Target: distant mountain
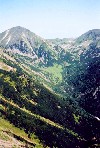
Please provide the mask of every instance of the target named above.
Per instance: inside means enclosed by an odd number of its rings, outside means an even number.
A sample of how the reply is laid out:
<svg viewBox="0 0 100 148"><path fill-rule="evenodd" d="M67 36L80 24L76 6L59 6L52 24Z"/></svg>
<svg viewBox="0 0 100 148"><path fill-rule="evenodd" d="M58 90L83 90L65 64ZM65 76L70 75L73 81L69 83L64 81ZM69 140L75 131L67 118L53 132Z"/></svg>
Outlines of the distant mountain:
<svg viewBox="0 0 100 148"><path fill-rule="evenodd" d="M79 100L81 100L80 103L87 111L96 116L100 118L100 113L99 115L100 107L100 98L99 100L100 92L100 87L99 89L100 85L100 46L99 48L97 44L95 44L91 43L85 52L82 53L80 57L80 64L79 64L82 68L83 66L83 72L78 76L80 77L79 80L80 81L82 82L81 89L81 93L84 94L82 98ZM80 76L82 75L83 73L83 76Z"/></svg>
<svg viewBox="0 0 100 148"><path fill-rule="evenodd" d="M99 41L100 39L100 29L95 29L91 30L85 33L76 39L76 42L80 43L90 41L90 42L95 41Z"/></svg>
<svg viewBox="0 0 100 148"><path fill-rule="evenodd" d="M94 29L92 30L91 30L85 33L78 38L79 39L84 41L89 40L96 40L98 37L100 40L100 29Z"/></svg>
<svg viewBox="0 0 100 148"><path fill-rule="evenodd" d="M99 112L100 108L99 104L100 104L99 96L100 92L99 88L100 86L100 75L99 77L100 69L100 45L99 47L100 39L100 30L98 29L95 30L92 30L84 34L77 39L76 40L76 44L77 44L78 41L78 45L76 45L74 46L78 47L79 44L80 47L76 50L75 55L75 57L78 53L79 57L78 55L79 58L75 58L74 60L70 61L70 65L64 68L64 81L66 81L65 88L67 92L68 88L67 87L69 83L69 89L71 93L77 101L79 101L81 105L83 108L94 116L96 116L100 118ZM72 56L75 50L72 50L74 51L72 53L71 52ZM88 42L88 44L84 44L87 42ZM80 40L80 45L79 43ZM79 53L80 51L80 55Z"/></svg>
<svg viewBox="0 0 100 148"><path fill-rule="evenodd" d="M18 26L19 27L14 27L5 31L4 32L0 34L0 45L4 47L9 48L9 47L13 49L13 48L17 48L21 50L23 51L21 52L30 52L27 50L30 50L35 47L39 45L37 44L41 44L43 41L43 39L38 36L27 29L26 29L22 27Z"/></svg>
<svg viewBox="0 0 100 148"><path fill-rule="evenodd" d="M54 46L55 50L57 47L60 47L66 50L68 48L72 46L74 42L75 39L71 38L65 38L61 39L58 38L54 39L49 39L47 40L50 44Z"/></svg>
<svg viewBox="0 0 100 148"><path fill-rule="evenodd" d="M34 75L34 73L41 82L45 81L47 85L54 87L54 89L58 88L58 86L57 85L61 83L62 79L62 75L61 73L64 62L68 61L66 57L66 50L65 46L67 45L67 48L70 45L71 39L61 39L57 39L57 41L52 40L46 40L33 33L27 29L19 26L18 27L14 27L0 34L0 47L3 48L5 53L11 55L9 56L14 56L14 58L21 66L26 72L26 68L30 74L30 75ZM56 75L55 67L58 72ZM60 67L59 65L60 63Z"/></svg>
<svg viewBox="0 0 100 148"><path fill-rule="evenodd" d="M19 26L18 27L14 27L10 29L9 29L4 32L0 34L0 46L7 49L12 50L11 52L14 53L19 53L19 52L27 54L27 56L32 57L34 60L35 61L39 63L39 60L42 64L47 65L53 64L52 63L52 59L54 59L56 53L54 51L46 41L42 38L30 31L29 30Z"/></svg>

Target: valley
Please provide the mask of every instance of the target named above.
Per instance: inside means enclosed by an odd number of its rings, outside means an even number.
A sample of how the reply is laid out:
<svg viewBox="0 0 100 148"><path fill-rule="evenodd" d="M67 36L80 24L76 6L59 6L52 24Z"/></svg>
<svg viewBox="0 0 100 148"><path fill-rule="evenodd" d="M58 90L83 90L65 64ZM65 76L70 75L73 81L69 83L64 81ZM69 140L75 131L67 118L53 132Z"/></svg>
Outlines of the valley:
<svg viewBox="0 0 100 148"><path fill-rule="evenodd" d="M27 147L31 148L33 147L40 148L44 147L49 148L85 148L100 147L100 101L100 33L99 29L90 30L77 38L51 39L44 39L27 29L19 26L7 30L0 34L0 142L1 146L7 143L12 142L12 145L7 147Z"/></svg>

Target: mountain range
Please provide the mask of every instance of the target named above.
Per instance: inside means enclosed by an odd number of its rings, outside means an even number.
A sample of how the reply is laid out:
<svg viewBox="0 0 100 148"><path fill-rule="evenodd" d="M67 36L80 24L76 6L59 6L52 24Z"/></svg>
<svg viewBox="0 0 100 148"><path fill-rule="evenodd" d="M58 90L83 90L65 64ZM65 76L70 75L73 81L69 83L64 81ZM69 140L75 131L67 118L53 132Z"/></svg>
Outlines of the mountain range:
<svg viewBox="0 0 100 148"><path fill-rule="evenodd" d="M100 29L94 29L89 31L77 38L51 39L45 39L39 36L27 29L19 26L7 30L0 34L0 121L0 138L2 143L6 142L11 141L12 137L13 139L19 142L19 145L15 143L11 146L21 147L20 145L28 147L45 147L70 148L79 147L81 148L98 147L100 146L99 139L100 141L100 113L99 115L100 107L100 98L99 100L100 92Z"/></svg>

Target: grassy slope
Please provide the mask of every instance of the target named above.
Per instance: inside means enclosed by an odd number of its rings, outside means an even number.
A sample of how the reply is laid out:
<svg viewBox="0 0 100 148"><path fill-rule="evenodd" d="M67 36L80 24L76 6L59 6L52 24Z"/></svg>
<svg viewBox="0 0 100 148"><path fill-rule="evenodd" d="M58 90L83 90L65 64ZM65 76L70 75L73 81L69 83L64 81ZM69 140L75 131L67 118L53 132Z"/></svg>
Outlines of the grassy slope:
<svg viewBox="0 0 100 148"><path fill-rule="evenodd" d="M29 137L28 139L28 134L25 133L24 130L21 129L16 127L8 121L3 118L0 117L0 139L4 140L6 143L6 141L10 141L11 142L10 136L11 134L13 138L13 133L15 138L16 136L15 140L19 138L21 143L22 143L23 146L25 143L29 143L31 146L31 144L35 145L36 148L42 148L43 146L40 142L40 140L35 136L37 135L33 134L31 140Z"/></svg>
<svg viewBox="0 0 100 148"><path fill-rule="evenodd" d="M56 84L61 83L62 79L62 73L61 75L62 71L62 66L57 64L53 64L55 65L47 68L41 68L41 69L43 72L44 73L48 76L49 76L49 77L52 81L52 83Z"/></svg>
<svg viewBox="0 0 100 148"><path fill-rule="evenodd" d="M35 129L36 131L33 129L32 134L35 132L35 133L42 141L43 143L43 139L45 141L46 145L59 145L58 143L55 144L56 140L56 137L59 141L61 138L62 132L66 133L64 137L66 138L71 136L71 137L75 139L79 138L78 134L73 131L74 130L68 129L66 126L66 129L61 125L51 120L51 118L54 119L53 116L55 111L58 110L57 108L59 101L49 90L43 88L45 87L37 85L33 80L33 84L32 84L28 82L29 80L28 78L22 75L16 74L16 72L12 72L12 75L10 72L2 71L1 69L0 74L0 78L1 88L3 89L0 89L1 97L0 96L1 107L0 112L1 110L2 115L6 115L6 119L11 121L14 124L19 127L25 129L23 130L27 129L27 132L26 132L28 135L28 130L33 127L37 128ZM50 142L51 140L48 142L47 137L43 137L45 136L47 131L50 132L48 130L53 131L51 130L57 131L53 134L51 131L51 137L54 136L54 141ZM29 83L31 85L31 89L29 91L28 87ZM69 138L67 139L69 140L64 142L67 144L68 144L70 139ZM59 135L59 137L57 137L57 132ZM8 113L7 115L6 113L6 112ZM19 117L18 118L18 119L15 118ZM24 126L27 125L27 127ZM41 133L38 132L42 131L41 132ZM20 90L20 95L19 93ZM31 92L31 97L30 95ZM13 92L13 96L12 94Z"/></svg>
<svg viewBox="0 0 100 148"><path fill-rule="evenodd" d="M20 67L19 68L18 63L14 62L11 58L9 62L9 60L5 58L1 61L5 62L8 65L17 69L17 72L13 71L14 72L10 72L3 68L4 71L0 70L0 81L1 89L0 87L1 101L0 99L1 104L2 104L0 109L1 113L1 115L5 117L7 121L8 120L19 128L23 129L26 133L27 136L31 135L31 138L35 134L42 142L43 143L51 147L53 146L57 147L61 147L68 146L74 143L75 142L76 144L78 139L84 139L79 137L85 137L87 133L84 133L84 130L88 130L89 128L87 127L93 126L90 119L89 124L87 121L89 120L85 119L81 119L84 118L83 114L79 114L80 110L77 105L77 111L74 104L73 106L73 103L68 102L68 104L60 98L53 93L52 94L50 90L47 86L47 90L44 86L36 83L38 82L33 80L37 78L35 77L34 79L34 73L32 79L25 75L29 73L22 70L24 66L20 65ZM54 65L54 67L50 67L45 69L46 74L50 72L51 73L56 77L56 74L55 70L57 70L57 78L61 78L62 67L58 65ZM8 113L7 115L6 113L6 108ZM30 80L33 83L29 83ZM30 71L30 76L31 74L31 69Z"/></svg>
<svg viewBox="0 0 100 148"><path fill-rule="evenodd" d="M30 135L28 134L28 130L32 132L31 133L32 138L33 138L34 138L34 134L33 134L34 132L37 133L39 129L41 131L40 135L36 134L41 138L39 139L43 138L40 136L47 136L42 133L43 131L46 135L45 131L46 133L49 129L51 132L52 137L53 131L56 134L59 134L63 132L66 133L64 137L67 138L68 141L65 141L66 144L68 144L69 138L65 136L68 136L68 134L70 138L73 137L75 139L79 139L81 138L77 135L79 134L74 133L73 131L66 128L66 129L62 126L54 122L39 115L34 114L24 108L21 108L17 105L9 101L8 101L2 97L0 97L1 98L0 100L2 105L1 108L1 112L5 112L4 115L6 114L7 120L9 120L13 123L15 124L22 129L23 127L23 129L22 131L20 130L16 131L16 129L11 131L11 133L15 133L14 134L21 137L24 141L28 141L29 143L29 141L25 135ZM37 140L34 141L34 139L33 140L33 143L32 141L31 139L31 143L37 144L35 145L39 145L38 141L39 142L38 138L37 137ZM8 126L9 131L13 127L11 127L7 125L7 126L4 123L3 126L6 126L6 129ZM23 131L24 130L26 129L27 130L27 134ZM36 131L32 130L33 126L34 127ZM55 135L53 140L56 142L55 140L55 136L58 136L56 135ZM25 127L24 128L24 123L27 126ZM46 145L51 144L47 142ZM49 139L46 137L47 138L42 140L44 140ZM60 137L56 138L59 140L61 139L59 139ZM51 145L53 144L54 146L54 143L50 142L52 143ZM50 138L49 140L51 141ZM2 125L2 121L1 124ZM56 133L55 132L56 129ZM25 116L27 117L24 117ZM72 135L74 136L71 136Z"/></svg>

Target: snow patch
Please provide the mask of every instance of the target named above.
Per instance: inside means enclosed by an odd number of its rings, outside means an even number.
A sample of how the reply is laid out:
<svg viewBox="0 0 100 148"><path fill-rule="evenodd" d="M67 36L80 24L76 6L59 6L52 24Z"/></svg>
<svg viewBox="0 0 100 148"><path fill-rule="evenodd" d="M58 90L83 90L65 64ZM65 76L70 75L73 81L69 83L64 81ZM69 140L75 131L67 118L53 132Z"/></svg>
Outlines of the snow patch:
<svg viewBox="0 0 100 148"><path fill-rule="evenodd" d="M100 120L100 118L95 116L93 117L98 120L99 122Z"/></svg>
<svg viewBox="0 0 100 148"><path fill-rule="evenodd" d="M23 32L22 34L22 38L27 45L29 49L31 49L33 53L33 55L37 56L35 53L32 47L25 34ZM38 58L39 57L37 57L37 58Z"/></svg>
<svg viewBox="0 0 100 148"><path fill-rule="evenodd" d="M1 42L6 38L9 32L9 29L8 29L5 34L4 36L0 41Z"/></svg>
<svg viewBox="0 0 100 148"><path fill-rule="evenodd" d="M6 46L8 44L11 39L11 36L9 36L9 38L7 39Z"/></svg>

